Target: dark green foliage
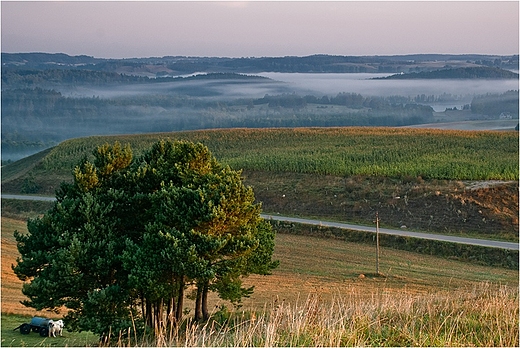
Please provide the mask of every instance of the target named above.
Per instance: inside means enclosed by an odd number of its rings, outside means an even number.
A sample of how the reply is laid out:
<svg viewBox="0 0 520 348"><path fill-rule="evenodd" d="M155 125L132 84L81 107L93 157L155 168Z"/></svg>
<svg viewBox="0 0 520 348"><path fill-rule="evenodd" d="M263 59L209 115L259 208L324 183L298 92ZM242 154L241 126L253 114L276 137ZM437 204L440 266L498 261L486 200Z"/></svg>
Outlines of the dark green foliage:
<svg viewBox="0 0 520 348"><path fill-rule="evenodd" d="M15 233L21 258L13 269L21 280L31 280L24 285L23 293L30 298L24 303L34 308L56 310L63 306L69 309L66 319L68 327L80 330L90 330L100 335L134 327L131 320L137 320L137 326L175 325L183 316L184 289L190 284L196 284L200 293L196 303L203 311L202 318L207 319L207 291L217 291L223 299L239 302L241 297L250 295L252 288L242 289L240 278L251 273L267 274L278 264L272 261L274 233L260 219L260 206L255 204L252 189L243 185L239 173L217 162L206 147L200 143L159 141L140 157L135 160L129 146L122 147L117 141L113 146L105 144L95 149L93 162L84 158L74 170L74 184L63 183L57 193L57 203L43 217L28 221L28 235Z"/></svg>
<svg viewBox="0 0 520 348"><path fill-rule="evenodd" d="M39 189L39 185L35 182L33 177L29 176L23 180L20 192L24 194L28 194L37 193Z"/></svg>
<svg viewBox="0 0 520 348"><path fill-rule="evenodd" d="M453 69L447 68L433 71L392 75L380 79L518 79L518 74L513 72L495 67L464 67L462 68L457 68Z"/></svg>
<svg viewBox="0 0 520 348"><path fill-rule="evenodd" d="M472 101L471 106L471 112L474 113L487 115L499 118L502 115L506 115L514 119L518 119L519 113L519 90L515 91L509 91L500 95L496 94L489 94L475 97Z"/></svg>

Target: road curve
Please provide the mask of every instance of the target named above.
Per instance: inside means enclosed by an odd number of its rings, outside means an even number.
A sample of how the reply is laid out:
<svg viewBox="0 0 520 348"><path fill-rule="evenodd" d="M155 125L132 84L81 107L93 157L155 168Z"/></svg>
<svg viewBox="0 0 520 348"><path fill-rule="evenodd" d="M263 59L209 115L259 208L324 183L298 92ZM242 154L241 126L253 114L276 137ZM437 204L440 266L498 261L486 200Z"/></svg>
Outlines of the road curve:
<svg viewBox="0 0 520 348"><path fill-rule="evenodd" d="M404 230L400 230L382 228L378 229L381 234L385 234L408 237L433 240L472 245L513 250L519 250L519 243L497 241L453 236L408 231ZM281 216L277 215L261 214L261 217L267 220L290 222L317 226L332 227L349 230L375 233L377 228L366 226L344 223L297 218ZM47 201L54 201L55 197L42 196L18 195L2 194L0 198L5 199L32 200Z"/></svg>

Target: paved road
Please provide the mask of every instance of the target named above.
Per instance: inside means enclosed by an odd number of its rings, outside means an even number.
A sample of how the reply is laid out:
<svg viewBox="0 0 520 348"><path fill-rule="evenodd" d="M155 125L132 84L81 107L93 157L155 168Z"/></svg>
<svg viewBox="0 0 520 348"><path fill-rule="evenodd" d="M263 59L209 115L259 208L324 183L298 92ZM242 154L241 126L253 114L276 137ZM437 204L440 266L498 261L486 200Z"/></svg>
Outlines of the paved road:
<svg viewBox="0 0 520 348"><path fill-rule="evenodd" d="M519 243L496 241L472 238L468 238L435 234L415 232L403 230L399 230L380 228L379 231L381 234L385 234L425 239L473 245L514 250L519 250ZM334 227L342 229L375 233L376 231L375 227L366 226L335 222L314 220L281 216L276 215L260 214L265 219L270 220L290 222L312 225L330 227ZM54 197L22 195L16 195L2 194L1 199L38 200L49 201L55 201Z"/></svg>
<svg viewBox="0 0 520 348"><path fill-rule="evenodd" d="M2 194L1 197L3 199L8 199L27 200L46 201L56 201L55 197L41 196L21 195Z"/></svg>
<svg viewBox="0 0 520 348"><path fill-rule="evenodd" d="M380 234L385 234L434 240L481 246L514 250L519 250L519 243L505 242L489 240L451 236L446 235L425 233L391 229L379 228ZM292 222L312 225L316 225L328 227L336 227L336 228L375 233L377 228L366 226L335 222L304 219L273 215L262 214L263 218L268 220L270 219L278 221Z"/></svg>

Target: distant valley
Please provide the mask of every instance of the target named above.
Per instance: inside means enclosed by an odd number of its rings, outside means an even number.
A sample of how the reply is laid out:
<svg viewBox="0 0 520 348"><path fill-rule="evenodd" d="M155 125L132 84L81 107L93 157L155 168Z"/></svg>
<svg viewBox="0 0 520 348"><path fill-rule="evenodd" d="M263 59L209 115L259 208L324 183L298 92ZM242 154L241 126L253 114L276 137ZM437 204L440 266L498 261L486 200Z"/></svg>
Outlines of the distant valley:
<svg viewBox="0 0 520 348"><path fill-rule="evenodd" d="M2 161L16 160L71 138L95 135L148 133L214 128L231 128L365 126L436 126L450 128L449 123L464 122L464 127L471 129L514 129L518 121L518 56L443 55L371 56L331 56L239 58L173 57L115 59L39 53L2 53ZM442 84L437 81L443 75Z"/></svg>

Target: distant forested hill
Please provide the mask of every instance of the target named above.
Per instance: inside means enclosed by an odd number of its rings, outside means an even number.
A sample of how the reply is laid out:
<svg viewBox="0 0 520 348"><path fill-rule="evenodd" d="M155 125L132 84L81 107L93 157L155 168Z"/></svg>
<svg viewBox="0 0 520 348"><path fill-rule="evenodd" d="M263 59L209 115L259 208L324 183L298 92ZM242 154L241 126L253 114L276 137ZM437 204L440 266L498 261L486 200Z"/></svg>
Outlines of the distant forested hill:
<svg viewBox="0 0 520 348"><path fill-rule="evenodd" d="M69 65L76 66L88 64L93 64L101 62L107 59L96 58L84 55L72 56L61 53L29 52L31 53L1 53L1 59L3 65L35 66L41 64L55 63L57 65L65 66Z"/></svg>
<svg viewBox="0 0 520 348"><path fill-rule="evenodd" d="M135 76L125 75L112 72L95 71L76 69L61 70L57 69L38 70L36 69L26 70L2 68L2 74L1 78L2 86L2 90L9 88L29 88L39 86L47 86L55 84L66 85L84 84L95 85L103 85L115 83L119 84L138 83L144 83L149 82L150 78Z"/></svg>
<svg viewBox="0 0 520 348"><path fill-rule="evenodd" d="M418 72L397 74L382 78L380 79L518 79L519 75L513 72L495 67L463 67L465 68L448 69L444 69L426 72Z"/></svg>
<svg viewBox="0 0 520 348"><path fill-rule="evenodd" d="M501 115L504 117L509 114L513 118L517 119L519 112L519 95L518 91L509 91L501 95L491 94L479 96L476 96L471 103L471 113L497 116Z"/></svg>
<svg viewBox="0 0 520 348"><path fill-rule="evenodd" d="M140 58L110 59L104 59L87 56L69 56L65 54L30 53L1 53L2 66L24 69L80 69L115 72L132 75L160 76L189 74L197 72L227 72L248 73L269 72L312 73L383 73L416 72L435 70L445 66L458 67L481 66L517 70L519 63L519 56L479 55L466 54L462 55L421 54L389 56L345 56L324 54L305 56L228 58L224 57L197 57L175 56Z"/></svg>
<svg viewBox="0 0 520 348"><path fill-rule="evenodd" d="M192 80L239 80L243 81L262 80L270 80L266 77L246 75L234 73L216 73L202 74L186 77L168 77L150 78L142 76L128 75L120 73L101 71L97 71L78 69L51 69L41 70L35 69L27 70L8 68L3 67L1 77L2 90L26 88L51 88L57 86L76 86L80 85L99 86L124 85L133 84L150 84L164 82L168 82Z"/></svg>

